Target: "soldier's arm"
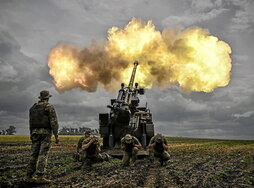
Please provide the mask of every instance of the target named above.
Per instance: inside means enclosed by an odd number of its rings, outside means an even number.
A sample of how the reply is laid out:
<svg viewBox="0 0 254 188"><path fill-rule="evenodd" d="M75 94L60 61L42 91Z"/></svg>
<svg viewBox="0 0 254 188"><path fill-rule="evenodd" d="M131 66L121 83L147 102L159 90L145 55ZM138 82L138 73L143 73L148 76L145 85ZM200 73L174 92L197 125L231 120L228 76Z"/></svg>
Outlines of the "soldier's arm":
<svg viewBox="0 0 254 188"><path fill-rule="evenodd" d="M121 141L121 149L124 150L125 150L124 138L122 138Z"/></svg>
<svg viewBox="0 0 254 188"><path fill-rule="evenodd" d="M154 137L152 137L149 143L148 147L153 148L155 146Z"/></svg>
<svg viewBox="0 0 254 188"><path fill-rule="evenodd" d="M29 127L30 135L32 135L32 129L31 120L32 112L31 112L36 104L36 103L30 108L29 113Z"/></svg>
<svg viewBox="0 0 254 188"><path fill-rule="evenodd" d="M82 145L82 150L86 150L93 142L93 139L89 138L87 140L86 138L82 144L83 146Z"/></svg>
<svg viewBox="0 0 254 188"><path fill-rule="evenodd" d="M142 146L137 138L133 137L134 141L134 146L140 149L141 149Z"/></svg>
<svg viewBox="0 0 254 188"><path fill-rule="evenodd" d="M165 137L163 137L163 147L166 151L169 147L167 143L167 141Z"/></svg>
<svg viewBox="0 0 254 188"><path fill-rule="evenodd" d="M82 147L82 144L84 140L84 137L81 137L78 142L77 147L77 152L81 152L80 151Z"/></svg>
<svg viewBox="0 0 254 188"><path fill-rule="evenodd" d="M31 121L30 116L31 118L31 111L30 113L31 108L29 111L29 126L30 136L32 133Z"/></svg>
<svg viewBox="0 0 254 188"><path fill-rule="evenodd" d="M58 139L58 129L59 127L56 113L54 107L51 105L50 104L49 111L50 125L51 125L52 131L56 139L57 137Z"/></svg>

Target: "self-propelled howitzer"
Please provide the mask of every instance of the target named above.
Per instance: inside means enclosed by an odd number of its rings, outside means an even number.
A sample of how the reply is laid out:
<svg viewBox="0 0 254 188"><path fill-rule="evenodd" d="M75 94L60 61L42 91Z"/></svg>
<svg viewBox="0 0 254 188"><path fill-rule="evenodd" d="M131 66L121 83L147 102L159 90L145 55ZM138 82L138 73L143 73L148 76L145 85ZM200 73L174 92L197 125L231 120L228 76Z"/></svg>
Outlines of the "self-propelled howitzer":
<svg viewBox="0 0 254 188"><path fill-rule="evenodd" d="M120 142L121 138L127 134L130 134L137 137L141 143L144 149L146 148L152 136L154 136L154 125L152 121L152 115L146 105L145 107L139 107L139 100L138 95L144 95L144 88L139 87L138 83L135 83L135 87L134 84L135 76L138 64L138 61L134 62L134 66L130 80L129 84L130 85L126 86L122 83L116 99L111 99L111 105L106 106L110 109L110 113L99 113L99 131L103 139L103 148L108 149L116 149L120 147Z"/></svg>

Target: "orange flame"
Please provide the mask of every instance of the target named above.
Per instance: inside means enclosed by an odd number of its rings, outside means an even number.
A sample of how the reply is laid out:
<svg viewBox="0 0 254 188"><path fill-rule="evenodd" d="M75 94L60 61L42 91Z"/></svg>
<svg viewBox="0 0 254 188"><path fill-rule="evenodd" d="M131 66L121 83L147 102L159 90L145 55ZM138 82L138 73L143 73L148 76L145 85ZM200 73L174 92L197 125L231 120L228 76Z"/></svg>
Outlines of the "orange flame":
<svg viewBox="0 0 254 188"><path fill-rule="evenodd" d="M135 81L140 83L143 87L150 88L154 86L158 86L162 88L168 88L173 84L178 84L183 90L190 91L197 91L212 92L215 88L228 85L230 79L231 63L230 53L231 49L229 45L215 37L210 35L208 31L200 28L190 28L183 31L175 29L166 29L162 32L156 30L152 21L144 22L135 18L122 29L113 26L108 32L108 40L103 45L96 42L82 50L70 45L60 45L51 50L49 57L48 64L50 68L50 74L54 77L55 85L58 90L66 90L79 87L88 91L95 91L98 86L104 87L108 90L113 90L119 88L115 86L115 82L123 82L128 84L134 60L138 60L140 65L137 70Z"/></svg>

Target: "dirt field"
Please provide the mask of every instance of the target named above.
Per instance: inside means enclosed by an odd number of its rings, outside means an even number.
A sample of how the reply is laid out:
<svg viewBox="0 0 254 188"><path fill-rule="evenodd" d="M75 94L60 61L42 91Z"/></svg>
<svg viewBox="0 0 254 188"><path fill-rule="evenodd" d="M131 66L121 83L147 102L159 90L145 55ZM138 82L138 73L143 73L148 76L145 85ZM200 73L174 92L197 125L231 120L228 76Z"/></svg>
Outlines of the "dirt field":
<svg viewBox="0 0 254 188"><path fill-rule="evenodd" d="M147 159L139 159L136 166L126 167L121 167L121 160L117 159L113 159L111 163L105 162L99 164L95 164L92 169L81 170L80 163L73 160L73 155L76 150L76 146L79 136L64 136L60 137L61 141L59 145L53 144L50 152L49 161L47 168L47 178L54 181L50 184L42 184L32 185L25 182L24 178L27 164L29 160L31 142L29 140L29 136L0 136L0 187L254 187L254 141L232 141L205 139L175 138L171 137L167 138L171 147L170 151L171 161L166 167L160 167L158 163L151 165Z"/></svg>

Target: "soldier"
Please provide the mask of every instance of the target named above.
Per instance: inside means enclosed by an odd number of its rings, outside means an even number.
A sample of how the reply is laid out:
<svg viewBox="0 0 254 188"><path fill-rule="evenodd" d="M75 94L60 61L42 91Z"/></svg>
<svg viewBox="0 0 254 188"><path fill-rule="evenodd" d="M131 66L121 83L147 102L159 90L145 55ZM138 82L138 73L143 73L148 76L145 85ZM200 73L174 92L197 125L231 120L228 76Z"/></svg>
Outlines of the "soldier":
<svg viewBox="0 0 254 188"><path fill-rule="evenodd" d="M81 151L80 152L82 164L82 168L85 168L86 166L91 167L93 163L107 161L109 160L109 156L108 155L104 153L102 154L100 153L101 151L99 142L97 138L93 136L89 136L87 139L86 137L82 143Z"/></svg>
<svg viewBox="0 0 254 188"><path fill-rule="evenodd" d="M32 106L29 111L29 118L30 138L32 142L32 146L31 148L32 152L30 161L27 170L27 175L26 179L29 181L36 181L44 183L48 183L52 181L43 177L45 173L47 162L49 152L51 145L51 137L53 132L55 137L55 141L58 145L59 140L58 135L58 123L56 113L53 105L49 104L48 101L51 96L48 91L40 91L39 101Z"/></svg>
<svg viewBox="0 0 254 188"><path fill-rule="evenodd" d="M130 134L126 134L121 140L121 148L124 152L123 158L122 160L123 166L129 166L130 162L130 158L132 158L132 162L135 164L137 157L138 150L141 149L141 145L139 141L135 136L131 136Z"/></svg>
<svg viewBox="0 0 254 188"><path fill-rule="evenodd" d="M91 135L91 131L87 130L89 131L86 131L84 136L79 139L77 146L77 153L76 157L78 161L81 161L82 159L82 147L84 140L90 137Z"/></svg>
<svg viewBox="0 0 254 188"><path fill-rule="evenodd" d="M169 147L168 146L166 139L160 134L158 134L151 138L149 145L149 156L151 161L153 162L155 157L159 158L160 160L161 166L163 166L164 161L169 161L170 157L170 156L167 151Z"/></svg>

